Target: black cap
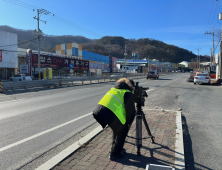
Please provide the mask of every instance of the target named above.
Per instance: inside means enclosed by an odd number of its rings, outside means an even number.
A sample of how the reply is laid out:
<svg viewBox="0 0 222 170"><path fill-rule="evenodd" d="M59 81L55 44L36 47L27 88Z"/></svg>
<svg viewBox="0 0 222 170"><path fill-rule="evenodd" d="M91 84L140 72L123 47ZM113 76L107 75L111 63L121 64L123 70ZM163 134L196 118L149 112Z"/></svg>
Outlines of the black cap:
<svg viewBox="0 0 222 170"><path fill-rule="evenodd" d="M134 81L131 79L129 79L130 82L133 86L134 88L135 84Z"/></svg>

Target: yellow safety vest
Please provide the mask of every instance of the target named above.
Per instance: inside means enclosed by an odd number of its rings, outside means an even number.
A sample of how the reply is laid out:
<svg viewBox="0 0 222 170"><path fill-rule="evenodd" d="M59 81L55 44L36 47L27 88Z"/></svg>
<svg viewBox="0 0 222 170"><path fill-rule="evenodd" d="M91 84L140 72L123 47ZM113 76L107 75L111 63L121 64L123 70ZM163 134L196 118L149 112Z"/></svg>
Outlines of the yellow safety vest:
<svg viewBox="0 0 222 170"><path fill-rule="evenodd" d="M121 89L111 88L111 90L107 92L103 98L102 98L98 104L102 105L110 109L117 117L123 125L126 123L126 114L124 102L124 96L125 92L131 92L131 91L123 89Z"/></svg>

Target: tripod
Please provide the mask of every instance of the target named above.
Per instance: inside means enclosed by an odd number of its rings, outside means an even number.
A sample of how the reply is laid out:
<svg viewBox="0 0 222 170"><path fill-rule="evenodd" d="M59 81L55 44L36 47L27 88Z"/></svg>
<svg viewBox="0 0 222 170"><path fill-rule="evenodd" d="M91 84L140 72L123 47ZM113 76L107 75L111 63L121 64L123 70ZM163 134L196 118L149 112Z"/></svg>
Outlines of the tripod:
<svg viewBox="0 0 222 170"><path fill-rule="evenodd" d="M154 138L156 138L152 135L147 122L145 116L145 115L142 109L141 104L139 104L137 103L136 109L137 107L136 114L136 138L129 136L128 137L135 139L136 139L136 143L135 143L137 147L137 155L140 155L140 149L142 146L142 139L152 138L151 139L153 144L154 142L155 144ZM149 136L150 137L142 138L142 119L143 121L145 126L148 134Z"/></svg>

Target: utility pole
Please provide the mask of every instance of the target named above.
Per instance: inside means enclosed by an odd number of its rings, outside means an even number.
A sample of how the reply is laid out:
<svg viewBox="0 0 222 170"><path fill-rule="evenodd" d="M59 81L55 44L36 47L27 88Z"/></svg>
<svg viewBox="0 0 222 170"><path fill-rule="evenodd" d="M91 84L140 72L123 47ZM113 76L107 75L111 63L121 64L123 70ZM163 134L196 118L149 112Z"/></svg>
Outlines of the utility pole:
<svg viewBox="0 0 222 170"><path fill-rule="evenodd" d="M135 57L136 57L136 53L133 52L132 55L132 59L134 57L134 70L136 70L135 67L135 62L136 58Z"/></svg>
<svg viewBox="0 0 222 170"><path fill-rule="evenodd" d="M124 52L125 58L125 74L126 72L126 55L127 57L126 48L126 44L125 46L125 54Z"/></svg>
<svg viewBox="0 0 222 170"><path fill-rule="evenodd" d="M212 48L210 48L210 55L211 53L210 58L210 62L212 65Z"/></svg>
<svg viewBox="0 0 222 170"><path fill-rule="evenodd" d="M148 57L148 73L149 71L149 55Z"/></svg>
<svg viewBox="0 0 222 170"><path fill-rule="evenodd" d="M199 65L199 71L200 69L200 61L199 51L201 48L200 49L198 45L198 49L195 50L198 50L197 63L197 70ZM199 60L199 64L198 65L198 60ZM199 58L199 59L198 59L198 58Z"/></svg>
<svg viewBox="0 0 222 170"><path fill-rule="evenodd" d="M37 35L38 49L38 72L39 72L38 76L39 74L38 78L41 79L40 68L40 38L41 34L40 36L39 21L45 22L44 23L46 24L47 21L43 21L39 19L39 14L43 14L48 15L50 12L46 10L42 9L37 9L37 17L32 17L37 20L38 30Z"/></svg>
<svg viewBox="0 0 222 170"><path fill-rule="evenodd" d="M205 34L209 34L213 36L213 58L212 56L213 63L214 61L215 54L214 45L214 29L213 27L213 32L205 32Z"/></svg>
<svg viewBox="0 0 222 170"><path fill-rule="evenodd" d="M219 70L220 70L220 76L218 78L220 78L220 81L222 77L222 62L221 59L222 59L222 44L221 44L222 43L222 25L221 25L221 31L220 31L220 56L219 57L220 59L219 59ZM221 81L220 82L221 82Z"/></svg>
<svg viewBox="0 0 222 170"><path fill-rule="evenodd" d="M163 72L163 57L162 59L162 63L161 72Z"/></svg>

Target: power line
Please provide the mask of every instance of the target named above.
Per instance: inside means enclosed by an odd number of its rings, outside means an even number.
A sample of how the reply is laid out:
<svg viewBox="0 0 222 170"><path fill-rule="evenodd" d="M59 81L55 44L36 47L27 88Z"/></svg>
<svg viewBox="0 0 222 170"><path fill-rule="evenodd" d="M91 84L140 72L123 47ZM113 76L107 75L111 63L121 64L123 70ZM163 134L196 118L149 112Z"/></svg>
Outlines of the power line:
<svg viewBox="0 0 222 170"><path fill-rule="evenodd" d="M59 21L71 26L81 30L90 34L94 35L98 37L102 37L102 35L96 33L90 30L79 25L72 22L57 15L50 13L49 12L49 16ZM36 6L25 3L21 1L9 0L3 0L5 1L13 4L16 5L29 9L36 10L41 8L36 7Z"/></svg>
<svg viewBox="0 0 222 170"><path fill-rule="evenodd" d="M218 2L216 8L216 9L215 9L213 17L214 18L216 11L218 6ZM210 26L212 24L213 20L212 18L212 20Z"/></svg>
<svg viewBox="0 0 222 170"><path fill-rule="evenodd" d="M210 29L213 22L213 19L215 15L216 11L218 7L219 1L217 4L215 8L215 9L212 19L211 18L212 13L214 6L214 2L216 1L213 1L213 4L211 9L210 16L208 22L207 27L205 32L209 30ZM205 33L200 43L199 42L199 46L204 45L205 45L206 42L209 38L206 39L205 37ZM215 26L217 22L213 25ZM209 24L210 22L210 26ZM209 29L208 27L209 25Z"/></svg>
<svg viewBox="0 0 222 170"><path fill-rule="evenodd" d="M213 3L211 10L210 16L208 22L207 27L205 33L208 29L208 27L210 20L213 9L214 5L214 0ZM202 45L202 41L203 42L205 38L205 34L204 34L202 39L199 45L199 46Z"/></svg>

